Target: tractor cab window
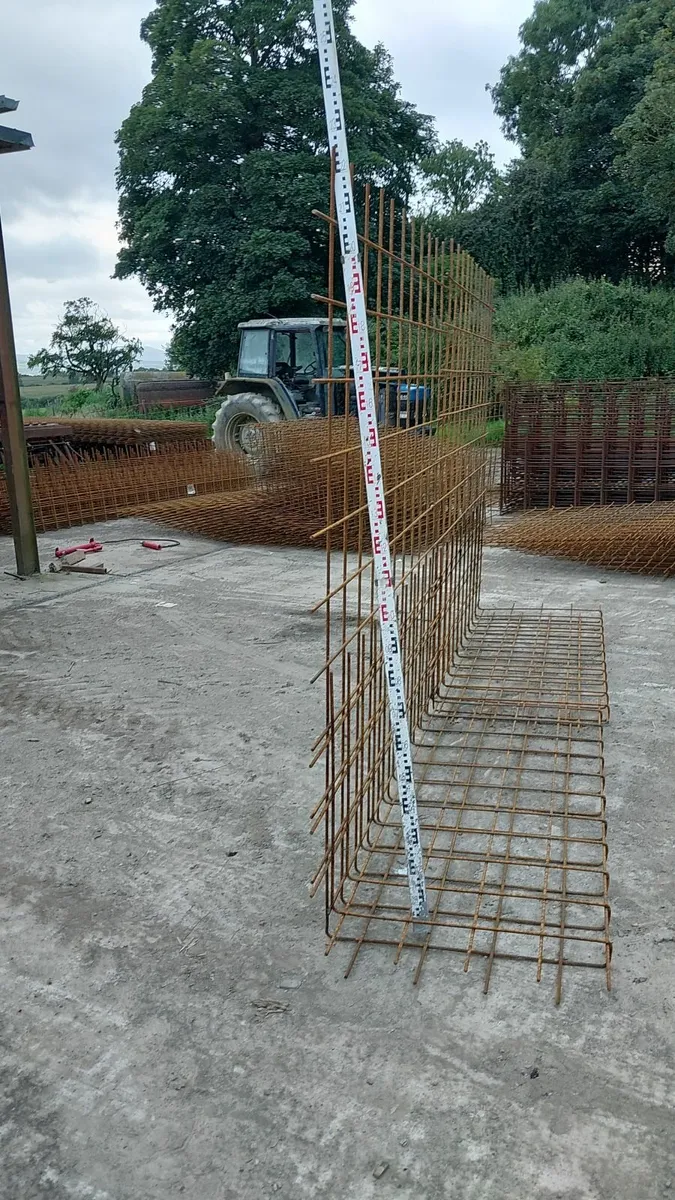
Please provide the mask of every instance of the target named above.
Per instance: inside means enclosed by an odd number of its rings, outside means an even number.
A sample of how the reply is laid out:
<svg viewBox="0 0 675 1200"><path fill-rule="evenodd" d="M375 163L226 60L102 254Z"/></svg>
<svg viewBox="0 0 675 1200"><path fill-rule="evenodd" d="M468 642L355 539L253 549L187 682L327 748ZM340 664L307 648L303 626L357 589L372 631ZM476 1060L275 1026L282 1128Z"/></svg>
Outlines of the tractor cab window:
<svg viewBox="0 0 675 1200"><path fill-rule="evenodd" d="M289 332L276 332L274 349L275 375L282 380L310 381L318 372L315 338L309 329Z"/></svg>
<svg viewBox="0 0 675 1200"><path fill-rule="evenodd" d="M301 375L309 380L314 376L318 374L319 368L317 361L316 344L314 336L310 330L296 332L295 337L295 369L296 375Z"/></svg>
<svg viewBox="0 0 675 1200"><path fill-rule="evenodd" d="M343 372L347 363L346 340L345 330L339 328L333 328L332 360L333 375L337 375Z"/></svg>
<svg viewBox="0 0 675 1200"><path fill-rule="evenodd" d="M274 340L274 372L275 376L283 380L289 380L293 378L292 347L292 341L291 334L276 332Z"/></svg>
<svg viewBox="0 0 675 1200"><path fill-rule="evenodd" d="M325 363L328 368L328 373L332 378L343 377L347 358L345 329L335 324L332 335L332 347L329 346L328 327L324 326L320 329L319 336L322 344ZM329 361L329 349L332 353Z"/></svg>
<svg viewBox="0 0 675 1200"><path fill-rule="evenodd" d="M244 376L257 376L268 377L268 357L269 331L265 329L258 329L254 328L242 330L239 366L239 375Z"/></svg>

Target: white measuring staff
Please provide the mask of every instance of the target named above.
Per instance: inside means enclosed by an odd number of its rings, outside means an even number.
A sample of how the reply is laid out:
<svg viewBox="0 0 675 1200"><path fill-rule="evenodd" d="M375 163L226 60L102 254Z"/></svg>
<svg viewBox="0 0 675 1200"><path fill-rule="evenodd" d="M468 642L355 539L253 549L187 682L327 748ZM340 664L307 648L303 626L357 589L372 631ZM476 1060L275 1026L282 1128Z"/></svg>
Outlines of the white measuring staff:
<svg viewBox="0 0 675 1200"><path fill-rule="evenodd" d="M367 311L359 249L331 0L314 0L314 13L317 35L330 150L335 156L335 192L337 219L340 240L364 470L378 598L380 627L386 675L412 914L416 918L428 918L428 909L404 682L388 532L367 318Z"/></svg>

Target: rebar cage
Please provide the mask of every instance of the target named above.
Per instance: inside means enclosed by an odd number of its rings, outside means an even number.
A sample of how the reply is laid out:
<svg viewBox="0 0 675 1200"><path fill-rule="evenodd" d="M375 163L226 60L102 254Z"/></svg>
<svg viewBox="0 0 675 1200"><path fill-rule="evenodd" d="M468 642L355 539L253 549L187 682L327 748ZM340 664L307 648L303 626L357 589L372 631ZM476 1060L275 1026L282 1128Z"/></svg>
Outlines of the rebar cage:
<svg viewBox="0 0 675 1200"><path fill-rule="evenodd" d="M603 722L609 714L601 616L593 612L517 610L494 610L480 613L440 694L417 731L415 759L422 842L430 910L428 922L412 924L408 903L400 819L393 802L383 806L370 827L336 908L335 936L353 944L348 973L365 945L388 943L396 947L396 960L412 955L416 983L430 951L451 951L461 956L465 972L472 963L483 963L483 989L488 992L496 959L535 963L538 983L546 972L553 977L556 1003L561 1001L564 966L601 968L610 987L611 942L604 778Z"/></svg>
<svg viewBox="0 0 675 1200"><path fill-rule="evenodd" d="M486 480L486 431L491 399L492 281L461 248L437 240L384 195L367 187L363 198L361 248L378 407L386 501L410 724L414 736L437 695L478 608ZM359 869L359 856L395 791L391 736L378 623L371 544L347 339L343 331L345 306L340 273L335 212L320 215L329 228L329 265L327 295L319 297L328 314L328 374L322 382L329 390L332 411L316 432L324 447L315 460L322 473L316 484L325 496L325 522L318 534L326 546L325 634L326 723L315 747L315 762L324 757L325 787L313 815L313 827L324 829L324 852L312 886L325 888L327 932L332 935L348 885Z"/></svg>

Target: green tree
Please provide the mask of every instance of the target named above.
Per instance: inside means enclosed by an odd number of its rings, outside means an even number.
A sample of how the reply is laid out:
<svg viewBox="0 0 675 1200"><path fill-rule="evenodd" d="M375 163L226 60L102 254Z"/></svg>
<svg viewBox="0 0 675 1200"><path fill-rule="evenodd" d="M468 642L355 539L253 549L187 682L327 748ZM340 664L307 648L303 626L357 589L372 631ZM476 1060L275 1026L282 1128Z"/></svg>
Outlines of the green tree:
<svg viewBox="0 0 675 1200"><path fill-rule="evenodd" d="M324 290L327 229L312 211L327 208L328 163L324 113L310 0L161 0L142 25L141 36L151 48L153 77L117 135L120 155L118 175L121 250L116 275L139 275L159 309L172 310L177 321L171 356L190 372L217 377L235 361L238 321L268 315L305 315L312 311L311 294ZM389 57L381 45L369 51L349 31L350 0L336 0L335 13L351 152L358 182L373 176L399 198L411 195L416 167L433 147L433 123L400 98Z"/></svg>
<svg viewBox="0 0 675 1200"><path fill-rule="evenodd" d="M520 28L521 51L508 59L501 72L498 84L491 89L496 112L502 118L505 134L519 145L525 155L551 145L552 139L563 137L568 133L569 115L574 106L577 84L587 66L593 63L602 43L613 32L618 16L635 6L629 0L538 0L531 15Z"/></svg>
<svg viewBox="0 0 675 1200"><path fill-rule="evenodd" d="M28 369L39 368L43 376L65 372L79 381L92 383L98 391L108 382L115 393L121 374L130 369L143 352L141 341L124 337L109 318L87 297L65 303L63 316L52 336L49 347L42 349L28 359Z"/></svg>
<svg viewBox="0 0 675 1200"><path fill-rule="evenodd" d="M485 141L479 141L472 148L456 138L440 145L434 153L423 160L420 167L423 200L426 212L430 215L455 215L472 209L483 197L495 180L497 174L493 155Z"/></svg>
<svg viewBox="0 0 675 1200"><path fill-rule="evenodd" d="M478 209L457 216L446 232L455 237L500 283L502 291L508 292L519 288L548 286L579 271L575 254L578 213L571 202L568 190L561 187L557 172L547 161L525 155L512 164L494 183L488 195Z"/></svg>
<svg viewBox="0 0 675 1200"><path fill-rule="evenodd" d="M519 145L523 156L510 165L477 210L461 217L459 235L464 244L507 288L529 286L542 287L573 275L617 281L628 277L647 283L674 279L674 265L667 213L653 202L651 180L659 155L649 156L647 127L661 104L662 133L666 139L668 78L663 30L673 15L673 0L539 0L532 16L521 28L522 51L508 60L492 95L506 132ZM659 177L667 188L668 166L664 165Z"/></svg>
<svg viewBox="0 0 675 1200"><path fill-rule="evenodd" d="M657 55L652 74L647 80L643 97L614 133L620 152L615 164L619 174L634 190L650 220L665 236L664 246L667 253L675 257L675 8L667 15L663 27L656 39Z"/></svg>

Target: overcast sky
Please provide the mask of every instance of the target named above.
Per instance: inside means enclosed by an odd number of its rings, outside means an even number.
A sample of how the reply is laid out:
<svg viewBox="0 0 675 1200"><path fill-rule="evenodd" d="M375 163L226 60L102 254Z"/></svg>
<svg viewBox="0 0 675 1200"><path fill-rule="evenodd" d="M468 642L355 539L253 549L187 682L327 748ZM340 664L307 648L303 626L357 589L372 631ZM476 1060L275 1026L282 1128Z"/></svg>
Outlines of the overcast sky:
<svg viewBox="0 0 675 1200"><path fill-rule="evenodd" d="M36 145L32 151L0 158L0 207L3 217L18 352L27 354L47 343L64 301L88 294L131 336L139 337L146 346L164 347L170 335L170 315L155 313L140 282L111 280L117 250L114 134L149 78L149 53L139 38L139 24L153 0L23 0L3 10L0 92L20 100L19 111L0 120L31 132ZM494 82L506 57L517 49L519 26L533 8L533 0L406 0L356 0L356 34L369 46L381 39L392 54L404 97L435 117L441 136L488 140L502 163L514 154L501 135L484 84Z"/></svg>

